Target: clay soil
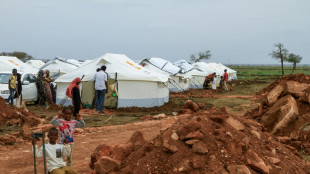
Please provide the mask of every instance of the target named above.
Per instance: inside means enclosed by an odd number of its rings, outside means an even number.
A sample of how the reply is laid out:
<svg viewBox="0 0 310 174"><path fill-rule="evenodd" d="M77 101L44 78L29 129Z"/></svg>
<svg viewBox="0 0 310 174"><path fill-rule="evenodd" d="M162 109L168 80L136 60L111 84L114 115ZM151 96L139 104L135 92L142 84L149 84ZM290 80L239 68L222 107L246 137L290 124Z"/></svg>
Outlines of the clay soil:
<svg viewBox="0 0 310 174"><path fill-rule="evenodd" d="M241 116L248 111L258 106L260 102L256 97L255 93L260 91L265 88L273 82L272 80L266 80L262 81L245 81L242 83L234 84L232 91L226 93L201 90L194 90L184 93L170 95L170 102L163 106L152 108L138 108L108 109L105 116L99 116L89 111L84 112L83 115L87 126L80 132L76 134L76 139L73 156L73 168L81 173L91 173L92 171L89 167L90 155L99 144L107 144L109 145L121 143L126 143L134 132L138 130L142 131L146 140L151 140L155 138L159 135L161 130L164 130L172 126L176 121L179 116L172 116L172 112L176 112L183 108L186 101L190 99L197 103L204 103L207 109L211 108L215 106L219 108L226 106L227 112L239 116ZM33 173L33 155L31 150L32 146L29 141L20 141L12 145L0 145L0 163L1 173ZM39 118L44 118L48 121L55 116L60 108L55 107L50 109L46 109L42 106L34 105L27 105L28 110ZM2 125L0 128L0 133L2 134L18 132L21 128L17 125L12 125L8 126ZM155 115L165 113L167 118L160 120L143 121L140 117L146 115ZM37 166L39 171L43 171L43 159L38 159ZM7 109L3 109L0 114L6 113Z"/></svg>

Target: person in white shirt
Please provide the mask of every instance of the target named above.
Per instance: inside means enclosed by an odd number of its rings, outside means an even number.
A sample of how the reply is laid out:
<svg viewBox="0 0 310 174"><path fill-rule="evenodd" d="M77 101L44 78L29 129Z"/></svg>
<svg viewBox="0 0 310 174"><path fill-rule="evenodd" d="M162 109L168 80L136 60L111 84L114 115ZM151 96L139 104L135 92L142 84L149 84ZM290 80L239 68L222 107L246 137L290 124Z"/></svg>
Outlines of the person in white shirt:
<svg viewBox="0 0 310 174"><path fill-rule="evenodd" d="M63 158L68 156L69 155L71 151L70 146L69 144L64 144L66 145L55 143L58 139L58 134L59 134L57 129L53 127L53 128L50 129L48 133L49 143L45 144L45 148L46 158L48 170L51 174L78 174L76 171L71 168L67 166L63 159ZM37 140L34 137L32 140L32 144L35 145L36 153L36 157L42 157L43 155L43 147L42 145L38 151L36 143Z"/></svg>
<svg viewBox="0 0 310 174"><path fill-rule="evenodd" d="M108 87L107 80L107 74L105 73L106 67L107 66L103 66L105 65L101 66L101 70L98 72L96 72L94 77L95 89L96 102L95 107L97 112L98 111L100 115L102 115L104 114L103 110L104 104L105 95L108 91L107 85Z"/></svg>

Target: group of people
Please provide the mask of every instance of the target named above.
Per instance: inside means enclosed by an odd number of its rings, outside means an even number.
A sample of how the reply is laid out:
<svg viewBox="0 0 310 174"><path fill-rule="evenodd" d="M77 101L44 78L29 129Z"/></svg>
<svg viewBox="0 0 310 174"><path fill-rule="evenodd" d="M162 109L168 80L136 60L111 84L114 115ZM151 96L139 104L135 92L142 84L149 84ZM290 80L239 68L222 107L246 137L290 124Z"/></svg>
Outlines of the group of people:
<svg viewBox="0 0 310 174"><path fill-rule="evenodd" d="M216 77L216 73L214 73L216 72L212 73L207 76L206 76L203 86L204 89L212 89L216 90L216 83L215 85L214 81ZM223 77L222 75L219 83L219 87L225 91L228 91L227 83L228 79L228 75L227 70L226 68L224 71Z"/></svg>
<svg viewBox="0 0 310 174"><path fill-rule="evenodd" d="M54 80L52 76L50 76L50 74L49 70L44 70L46 71L40 70L36 79L36 84L38 92L38 103L42 105L46 105L46 107L49 107L49 105L54 104L56 99L56 93L53 85L51 82L55 81Z"/></svg>
<svg viewBox="0 0 310 174"><path fill-rule="evenodd" d="M55 80L50 75L49 70L44 70L46 71L40 70L36 79L36 84L38 92L38 103L47 107L51 104L55 103L56 98L56 94L55 89L52 83ZM22 75L23 74L17 73L17 69L13 69L12 71L12 75L9 77L8 86L10 93L7 102L11 104L12 106L14 103L14 99L16 99L15 105L18 107L22 101L22 83L21 79Z"/></svg>
<svg viewBox="0 0 310 174"><path fill-rule="evenodd" d="M50 129L48 133L49 143L45 144L45 149L47 164L48 169L51 174L66 174L64 173L76 174L77 172L71 168L72 162L72 156L74 145L74 129L80 127L84 127L85 123L83 119L79 113L81 103L82 105L80 94L80 88L81 78L77 77L71 82L66 91L67 96L72 99L73 109L70 107L64 107L62 112L58 111L58 115L51 120L51 124L58 127L58 129L54 127ZM106 72L106 66L102 66L94 75L95 95L95 107L99 114L104 114L103 110L105 94L108 92L108 83L107 85L108 76ZM37 139L33 138L32 142L36 150L35 157L43 157L43 145L38 150L36 143ZM58 135L60 135L60 144L57 143ZM76 119L71 120L72 114ZM64 159L66 158L67 164L65 163Z"/></svg>
<svg viewBox="0 0 310 174"><path fill-rule="evenodd" d="M106 66L102 65L101 68L97 69L97 71L94 76L94 83L95 93L94 102L95 108L99 115L104 115L104 111L103 110L105 98L105 94L108 93L108 86L107 79L108 81L108 76L106 72ZM80 77L76 77L70 84L67 88L66 92L66 96L70 98L71 98L73 107L74 108L73 113L74 116L78 116L79 114L80 109L82 105L81 97L80 92L80 84L82 79Z"/></svg>
<svg viewBox="0 0 310 174"><path fill-rule="evenodd" d="M72 107L64 107L62 111L58 111L58 115L51 120L51 124L58 127L58 130L56 127L52 127L48 132L49 143L45 144L45 154L47 163L48 171L52 174L66 174L64 173L72 174L76 174L77 172L71 168L72 162L72 157L74 146L74 129L80 127L85 127L85 122L81 116L76 116L74 120L71 120L73 113ZM36 144L39 139L33 138L32 143L34 146L36 152L35 157L42 157L44 152L43 145L38 149ZM60 135L60 143L57 142Z"/></svg>
<svg viewBox="0 0 310 174"><path fill-rule="evenodd" d="M17 69L13 69L12 71L12 75L9 78L8 84L9 92L9 96L7 100L7 102L11 104L12 106L14 103L14 99L16 99L16 103L15 103L17 107L19 107L22 100L22 89L21 74L19 73L17 73Z"/></svg>

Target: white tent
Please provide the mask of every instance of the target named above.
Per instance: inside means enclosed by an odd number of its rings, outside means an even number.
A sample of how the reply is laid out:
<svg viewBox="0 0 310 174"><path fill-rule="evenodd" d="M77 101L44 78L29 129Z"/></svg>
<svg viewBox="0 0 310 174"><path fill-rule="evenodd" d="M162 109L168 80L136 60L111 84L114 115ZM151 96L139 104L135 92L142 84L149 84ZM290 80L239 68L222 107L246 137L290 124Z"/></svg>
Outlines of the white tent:
<svg viewBox="0 0 310 174"><path fill-rule="evenodd" d="M114 54L108 53L68 73L61 76L55 81L57 84L57 92L56 103L67 105L71 104L71 100L66 97L65 94L66 89L72 80L77 77L83 77L81 85L82 90L81 91L82 102L92 103L94 95L94 84L93 80L96 69L104 65L106 65L109 78L109 86L117 81L117 87L118 93L117 106L118 108L125 107L149 107L160 106L169 101L169 91L165 85L167 85L168 77L151 71L135 63L125 55L121 54ZM109 103L106 99L105 106L109 106Z"/></svg>
<svg viewBox="0 0 310 174"><path fill-rule="evenodd" d="M228 67L227 67L224 65L220 63L217 64L224 70L227 69L227 73L229 74L229 78L228 79L229 81L233 79L237 79L237 71L234 70Z"/></svg>
<svg viewBox="0 0 310 174"><path fill-rule="evenodd" d="M161 58L157 58L153 57L151 58L147 58L143 60L142 61L140 64L145 67L153 71L155 71L161 74L168 75L170 76L168 87L170 91L177 92L181 91L185 91L189 89L190 85L189 78L190 80L191 76L187 74L181 74L182 69L174 65L169 61Z"/></svg>
<svg viewBox="0 0 310 174"><path fill-rule="evenodd" d="M173 64L175 65L182 69L184 73L192 77L190 80L190 88L202 89L205 78L208 74L205 72L198 70L191 64L185 60L181 60L177 61Z"/></svg>
<svg viewBox="0 0 310 174"><path fill-rule="evenodd" d="M82 66L83 62L79 61L75 59L64 59L66 63L67 62L70 63L79 67L80 66Z"/></svg>
<svg viewBox="0 0 310 174"><path fill-rule="evenodd" d="M88 64L89 63L93 61L94 60L84 60L82 63L82 65Z"/></svg>
<svg viewBox="0 0 310 174"><path fill-rule="evenodd" d="M207 73L208 75L214 73L214 71L217 75L221 75L219 74L223 73L221 69L222 68L216 67L218 66L213 65L213 63L197 62L192 65L195 67L195 68Z"/></svg>
<svg viewBox="0 0 310 174"><path fill-rule="evenodd" d="M195 68L196 68L202 71L207 72L207 74L210 74L214 72L218 75L216 76L223 76L225 68L226 70L227 68L227 72L229 76L229 82L232 79L236 79L237 77L237 73L236 71L229 68L219 63L212 63L198 62L193 64ZM218 79L220 79L219 77Z"/></svg>
<svg viewBox="0 0 310 174"><path fill-rule="evenodd" d="M17 58L16 57L4 56L0 56L0 71L12 71L12 69L16 68L18 72L24 72L36 74L38 73L38 69L34 68L31 66L23 62Z"/></svg>
<svg viewBox="0 0 310 174"><path fill-rule="evenodd" d="M66 62L66 60L61 58L58 58L58 57L54 59L49 61L40 68L42 70L49 70L51 75L52 73L54 76L58 76L64 74L65 74L72 71L78 67L78 66L69 62Z"/></svg>
<svg viewBox="0 0 310 174"><path fill-rule="evenodd" d="M37 69L38 69L44 65L45 63L41 60L30 60L25 63L27 64Z"/></svg>

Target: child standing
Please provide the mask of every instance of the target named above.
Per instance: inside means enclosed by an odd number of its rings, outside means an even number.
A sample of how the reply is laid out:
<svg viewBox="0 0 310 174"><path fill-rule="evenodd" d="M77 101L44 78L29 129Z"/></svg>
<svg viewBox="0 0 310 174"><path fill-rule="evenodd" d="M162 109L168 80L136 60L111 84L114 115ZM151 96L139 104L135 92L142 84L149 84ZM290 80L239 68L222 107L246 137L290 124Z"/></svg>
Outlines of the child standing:
<svg viewBox="0 0 310 174"><path fill-rule="evenodd" d="M63 173L77 174L78 173L71 168L67 166L66 165L63 159L63 157L64 157L68 156L71 150L69 144L59 144L55 142L58 140L58 130L55 128L51 128L48 132L49 143L45 144L45 148L48 171L52 174ZM36 153L36 157L42 157L43 155L43 145L38 151L35 138L32 139L32 144L35 145Z"/></svg>
<svg viewBox="0 0 310 174"><path fill-rule="evenodd" d="M67 139L70 145L71 149L70 155L67 158L67 165L70 166L71 166L72 162L72 155L74 144L74 129L80 127L84 127L85 125L85 123L82 117L76 117L76 119L75 120L71 120L71 117L73 113L72 108L68 107L64 107L63 111L61 116L60 113L51 120L51 124L59 127L60 139L62 144L63 142L63 145L66 139ZM63 115L63 119L59 118Z"/></svg>

